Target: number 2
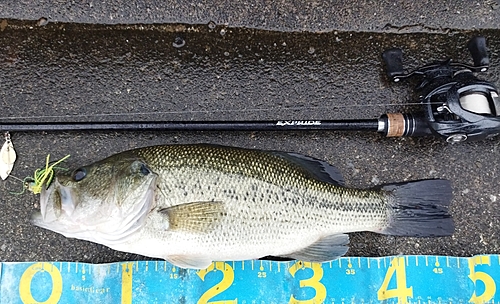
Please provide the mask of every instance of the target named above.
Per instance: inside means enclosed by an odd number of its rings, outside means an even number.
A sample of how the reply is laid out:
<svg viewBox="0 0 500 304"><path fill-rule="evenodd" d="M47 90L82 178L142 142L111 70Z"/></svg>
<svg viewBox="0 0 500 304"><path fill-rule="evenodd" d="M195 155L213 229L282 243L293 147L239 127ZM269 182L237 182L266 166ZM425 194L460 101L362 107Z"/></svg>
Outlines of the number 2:
<svg viewBox="0 0 500 304"><path fill-rule="evenodd" d="M214 286L207 290L199 299L197 303L200 304L236 304L238 299L231 300L213 301L209 302L210 299L228 289L232 284L234 280L234 271L232 267L228 264L223 262L216 262L211 264L208 268L198 271L197 274L204 282L205 277L210 271L217 270L223 272L223 277L221 281Z"/></svg>

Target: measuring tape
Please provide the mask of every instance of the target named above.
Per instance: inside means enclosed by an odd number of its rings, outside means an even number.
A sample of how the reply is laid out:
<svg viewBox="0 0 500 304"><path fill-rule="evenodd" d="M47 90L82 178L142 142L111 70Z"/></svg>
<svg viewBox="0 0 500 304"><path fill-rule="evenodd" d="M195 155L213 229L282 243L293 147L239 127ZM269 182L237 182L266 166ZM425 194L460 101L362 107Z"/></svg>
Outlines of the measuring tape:
<svg viewBox="0 0 500 304"><path fill-rule="evenodd" d="M460 257L418 255L420 256L397 256L376 258L346 257L322 264L297 261L283 262L266 261L216 262L206 269L197 271L181 269L163 261L142 261L105 264L91 264L72 262L1 262L0 303L210 303L214 304L231 303L247 304L276 303L377 303L383 301L387 303L498 303L500 298L495 285L500 281L500 255L480 255L468 258Z"/></svg>

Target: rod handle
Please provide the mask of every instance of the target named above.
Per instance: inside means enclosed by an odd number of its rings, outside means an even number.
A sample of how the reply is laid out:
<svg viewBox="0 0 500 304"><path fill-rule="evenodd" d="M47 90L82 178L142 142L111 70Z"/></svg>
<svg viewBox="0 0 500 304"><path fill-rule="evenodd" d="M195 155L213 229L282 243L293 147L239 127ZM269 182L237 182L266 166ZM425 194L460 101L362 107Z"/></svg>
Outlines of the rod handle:
<svg viewBox="0 0 500 304"><path fill-rule="evenodd" d="M388 137L416 136L427 136L432 134L432 133L424 117L418 115L398 113L388 113L383 115L379 119L379 125L378 132L383 134Z"/></svg>

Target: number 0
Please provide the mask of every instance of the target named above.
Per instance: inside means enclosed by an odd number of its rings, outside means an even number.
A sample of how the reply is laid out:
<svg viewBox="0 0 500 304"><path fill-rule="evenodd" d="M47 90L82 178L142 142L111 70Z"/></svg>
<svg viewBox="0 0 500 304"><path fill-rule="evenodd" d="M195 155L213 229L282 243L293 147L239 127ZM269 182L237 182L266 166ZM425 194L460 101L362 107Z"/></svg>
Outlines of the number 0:
<svg viewBox="0 0 500 304"><path fill-rule="evenodd" d="M54 303L58 303L62 293L62 286L63 288L62 278L61 274L58 268L49 263L35 263L26 270L21 277L20 282L19 290L21 301L24 303L41 303L34 299L31 293L31 283L34 276L39 272L43 271L47 272L50 276L52 280L52 290L50 295L48 299L42 303L50 304Z"/></svg>

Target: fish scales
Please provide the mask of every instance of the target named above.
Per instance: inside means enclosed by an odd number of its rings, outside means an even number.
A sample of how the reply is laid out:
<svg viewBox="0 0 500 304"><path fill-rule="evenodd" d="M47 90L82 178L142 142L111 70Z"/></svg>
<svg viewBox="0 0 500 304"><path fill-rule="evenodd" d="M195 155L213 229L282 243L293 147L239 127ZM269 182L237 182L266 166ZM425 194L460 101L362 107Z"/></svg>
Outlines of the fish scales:
<svg viewBox="0 0 500 304"><path fill-rule="evenodd" d="M348 211L352 213L351 217L373 218L372 227L382 224L377 219L384 221L386 217L384 213L387 198L379 192L342 188L326 183L318 181L303 169L281 158L261 151L228 149L218 147L198 146L163 146L140 150L139 154L160 177L167 185L169 181L178 180L178 184L170 186L168 190L171 196L179 193L176 203L182 203L186 201L204 201L208 198L220 197L240 204L249 201L254 204L259 204L266 207L284 205L286 210L293 204L303 207L303 212L318 211L317 222L328 219L324 225L332 226L331 218L325 217L324 212L339 213L345 216ZM248 183L250 187L241 187ZM175 167L183 169L174 171ZM242 179L237 182L233 182L238 178ZM344 227L349 231L352 227ZM371 227L364 224L364 228ZM187 187L191 187L188 192Z"/></svg>
<svg viewBox="0 0 500 304"><path fill-rule="evenodd" d="M69 237L76 237L104 244L114 249L166 259L180 267L205 268L214 260L243 260L270 256L294 258L310 261L325 261L337 258L347 252L348 232L371 231L388 234L421 236L448 235L453 231L453 224L447 210L451 195L450 183L441 179L392 184L366 190L342 187L342 177L333 167L325 162L298 154L207 145L173 145L147 147L120 153L91 165L76 169L73 173L58 173L56 180L41 196L42 215L34 215L34 224L65 234ZM99 208L113 214L104 224L86 225L85 217L89 217L88 222L95 222L96 212Z"/></svg>
<svg viewBox="0 0 500 304"><path fill-rule="evenodd" d="M383 196L372 191L363 191L352 189L336 187L330 184L319 182L309 172L298 166L274 155L258 150L242 150L228 149L224 147L217 147L198 145L191 146L158 146L141 149L137 153L153 168L158 168L158 172L164 170L169 171L176 167L192 168L195 174L200 174L195 171L203 168L230 174L240 174L246 177L253 178L263 182L283 187L284 191L294 187L323 192L333 193L339 196L336 208L349 211L352 207L356 207L356 201L348 200L346 205L341 197L360 198L364 196L370 200L377 196L383 200ZM254 191L259 190L254 187Z"/></svg>

